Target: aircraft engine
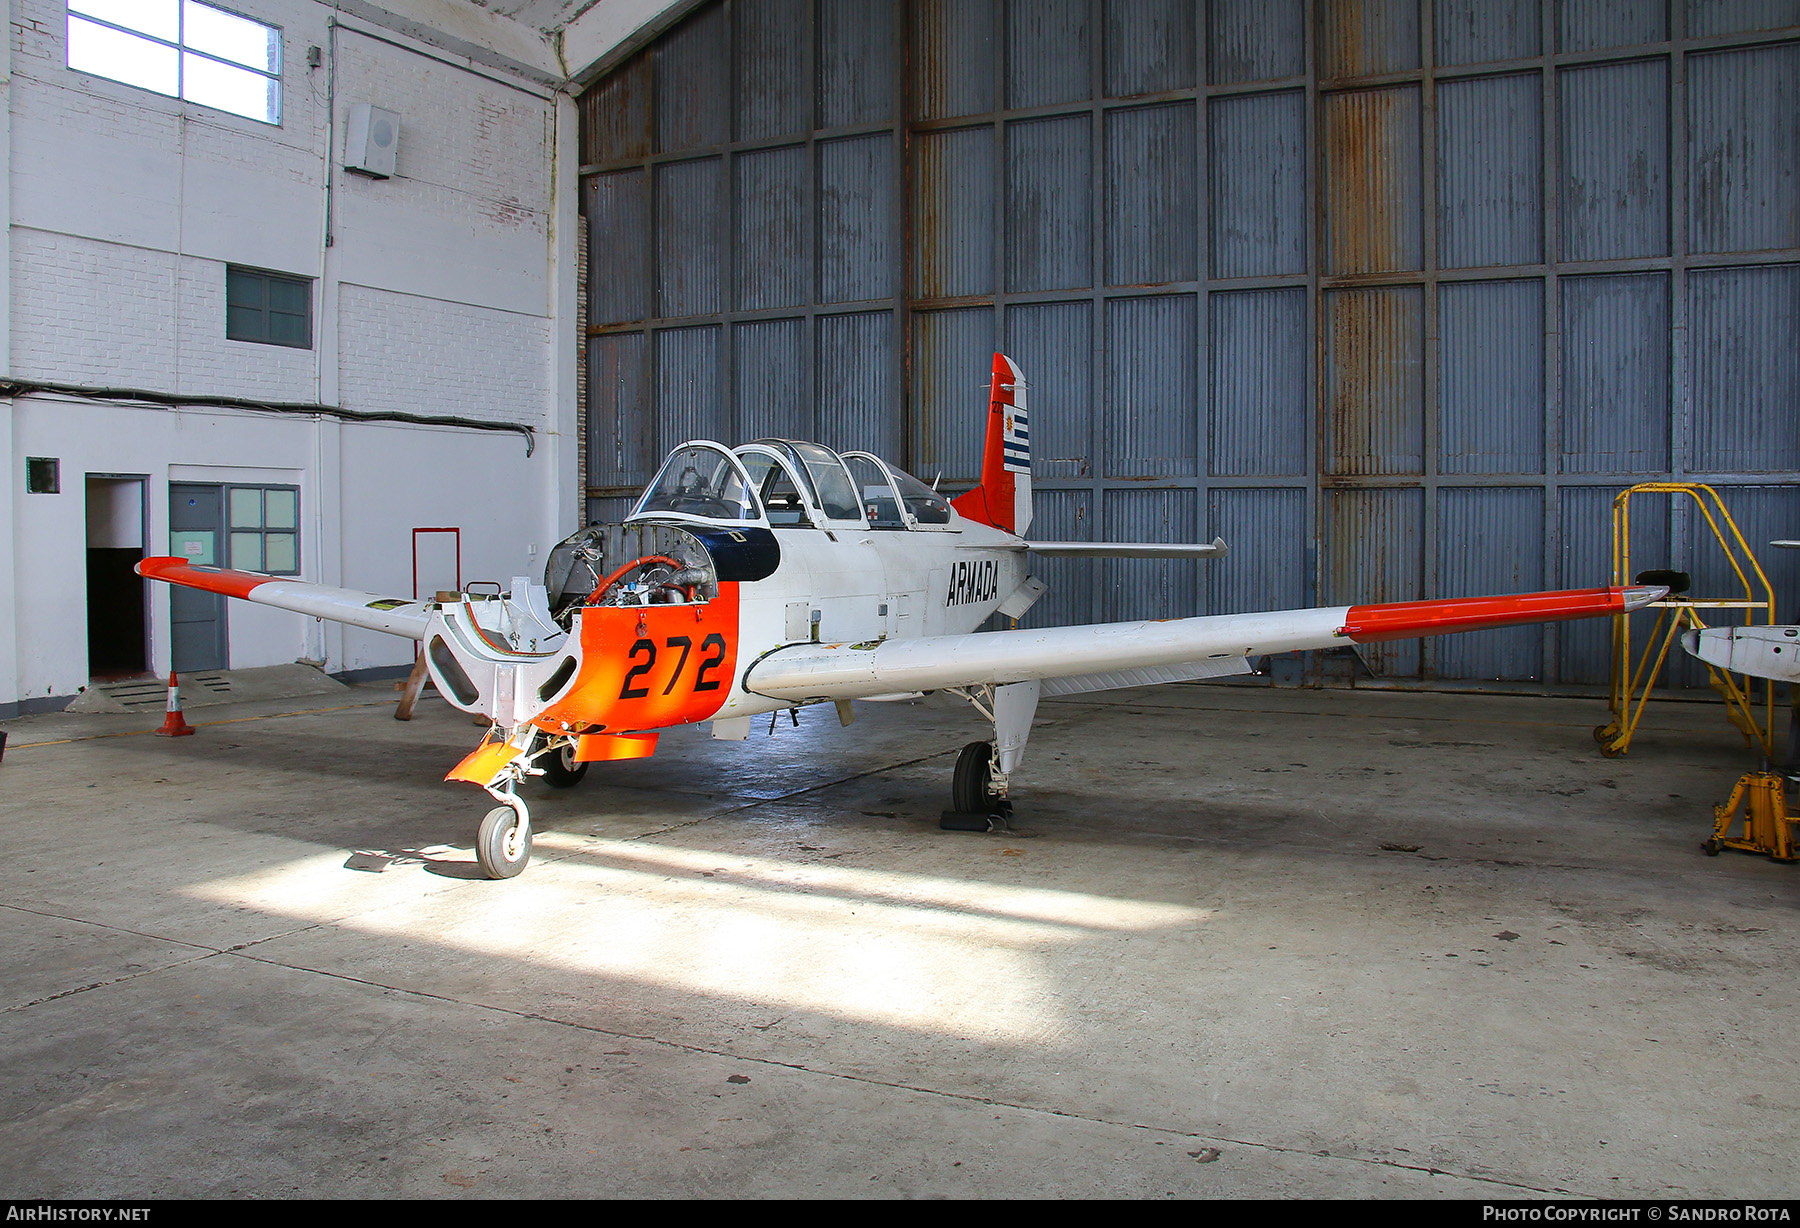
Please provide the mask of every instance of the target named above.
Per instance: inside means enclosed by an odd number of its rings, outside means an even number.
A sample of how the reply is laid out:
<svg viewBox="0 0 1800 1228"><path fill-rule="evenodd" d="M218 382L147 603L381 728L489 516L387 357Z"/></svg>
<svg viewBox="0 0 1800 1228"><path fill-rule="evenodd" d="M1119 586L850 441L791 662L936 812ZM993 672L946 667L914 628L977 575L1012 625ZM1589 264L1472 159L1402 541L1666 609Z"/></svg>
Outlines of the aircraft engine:
<svg viewBox="0 0 1800 1228"><path fill-rule="evenodd" d="M590 525L567 538L550 551L544 580L552 613L566 629L571 612L582 606L620 606L684 604L714 600L720 581L751 581L765 578L775 571L781 554L772 532L761 528L717 528L700 524L634 521L624 525Z"/></svg>
<svg viewBox="0 0 1800 1228"><path fill-rule="evenodd" d="M550 608L554 616L566 625L565 611L591 593L606 573L603 565L606 526L592 525L579 530L566 538L551 550L546 561L544 581Z"/></svg>

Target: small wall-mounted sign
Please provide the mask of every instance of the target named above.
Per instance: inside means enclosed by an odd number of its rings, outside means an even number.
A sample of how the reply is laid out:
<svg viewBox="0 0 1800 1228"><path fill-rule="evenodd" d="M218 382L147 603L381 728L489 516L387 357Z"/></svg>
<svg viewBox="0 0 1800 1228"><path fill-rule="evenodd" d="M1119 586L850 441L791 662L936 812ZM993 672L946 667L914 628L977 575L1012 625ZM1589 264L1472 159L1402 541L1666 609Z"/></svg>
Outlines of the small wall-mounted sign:
<svg viewBox="0 0 1800 1228"><path fill-rule="evenodd" d="M178 530L170 532L171 553L191 564L202 565L215 565L215 534L211 531L191 531Z"/></svg>

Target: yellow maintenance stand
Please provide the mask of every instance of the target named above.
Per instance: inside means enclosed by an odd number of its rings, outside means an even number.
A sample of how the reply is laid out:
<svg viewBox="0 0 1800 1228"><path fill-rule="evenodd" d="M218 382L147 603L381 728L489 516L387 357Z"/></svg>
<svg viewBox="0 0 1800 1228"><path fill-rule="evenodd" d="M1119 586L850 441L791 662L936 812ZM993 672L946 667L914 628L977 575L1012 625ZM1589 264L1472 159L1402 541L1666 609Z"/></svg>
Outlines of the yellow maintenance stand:
<svg viewBox="0 0 1800 1228"><path fill-rule="evenodd" d="M1629 615L1614 618L1611 701L1612 721L1594 731L1603 753L1611 757L1625 753L1671 646L1686 631L1706 628L1698 610L1736 610L1746 628L1758 624L1774 627L1774 595L1769 581L1716 491L1700 484L1640 483L1618 494L1613 503L1613 583L1624 584L1633 574L1630 558L1630 504L1635 495L1652 494L1691 498L1725 556L1737 583L1730 597L1700 598L1674 593L1653 605L1661 608L1653 631L1634 661ZM1760 698L1756 679L1746 675L1741 684L1735 674L1704 660L1712 688L1725 700L1728 719L1760 753L1762 770L1742 775L1725 804L1713 808L1714 830L1702 847L1711 856L1727 848L1765 854L1779 861L1796 860L1795 823L1786 806L1786 778L1773 769L1773 679L1762 675ZM1741 819L1742 830L1736 837L1729 833ZM1796 635L1797 628L1784 628L1785 635Z"/></svg>
<svg viewBox="0 0 1800 1228"><path fill-rule="evenodd" d="M1722 597L1693 597L1673 593L1652 605L1659 610L1653 630L1635 660L1629 615L1620 614L1613 619L1610 695L1611 721L1593 731L1604 755L1612 758L1626 753L1671 647L1684 631L1706 627L1699 611L1728 610L1738 612L1745 625L1774 622L1774 596L1767 578L1715 489L1701 484L1654 482L1633 485L1615 497L1612 510L1613 584L1632 583L1630 515L1632 499L1646 494L1690 499L1724 554L1735 580L1733 595ZM1755 683L1746 678L1741 686L1730 673L1707 665L1711 687L1725 700L1728 720L1746 737L1746 744L1760 746L1765 764L1772 759L1773 683L1764 679L1759 699Z"/></svg>

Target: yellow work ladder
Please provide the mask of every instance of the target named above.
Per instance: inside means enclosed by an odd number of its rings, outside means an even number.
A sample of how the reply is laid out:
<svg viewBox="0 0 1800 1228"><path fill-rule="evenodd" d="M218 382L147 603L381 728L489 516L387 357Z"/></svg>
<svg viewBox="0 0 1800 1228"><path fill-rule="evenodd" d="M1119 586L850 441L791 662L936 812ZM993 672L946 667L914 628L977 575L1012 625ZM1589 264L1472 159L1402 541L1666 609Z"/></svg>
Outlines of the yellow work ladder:
<svg viewBox="0 0 1800 1228"><path fill-rule="evenodd" d="M1700 598L1674 594L1652 605L1658 609L1657 621L1638 658L1634 662L1629 614L1619 614L1613 618L1610 694L1611 721L1593 731L1604 755L1615 758L1627 751L1657 678L1673 644L1683 631L1705 627L1698 610L1739 610L1746 625L1755 622L1759 610L1765 623L1774 623L1774 596L1769 581L1715 489L1703 484L1652 482L1633 485L1615 497L1612 510L1613 584L1633 584L1630 556L1630 502L1639 493L1690 497L1725 555L1743 595L1723 598ZM1759 744L1765 761L1773 758L1772 725L1774 683L1762 679L1762 698L1756 699L1756 680L1737 680L1731 674L1707 665L1711 687L1725 700L1729 721L1745 735L1747 745Z"/></svg>

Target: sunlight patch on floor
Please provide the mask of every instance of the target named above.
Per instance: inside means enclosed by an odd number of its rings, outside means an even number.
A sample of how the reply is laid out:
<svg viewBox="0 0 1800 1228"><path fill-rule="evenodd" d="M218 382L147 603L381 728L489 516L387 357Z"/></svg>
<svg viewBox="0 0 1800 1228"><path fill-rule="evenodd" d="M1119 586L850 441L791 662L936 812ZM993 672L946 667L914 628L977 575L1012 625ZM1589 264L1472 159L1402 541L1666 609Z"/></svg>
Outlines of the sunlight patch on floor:
<svg viewBox="0 0 1800 1228"><path fill-rule="evenodd" d="M372 876L345 870L341 851L190 887L186 894L221 904L323 923L396 942L427 943L480 961L514 961L557 972L549 982L562 994L605 1006L620 979L706 996L819 1012L850 1020L1014 1043L1053 1043L1066 1027L1050 954L1106 935L1186 928L1207 921L1210 909L944 877L545 833L537 847L558 859L534 861L524 881L475 883L445 892L446 879L419 872ZM417 977L399 975L391 983L412 985ZM494 975L518 976L497 962Z"/></svg>

